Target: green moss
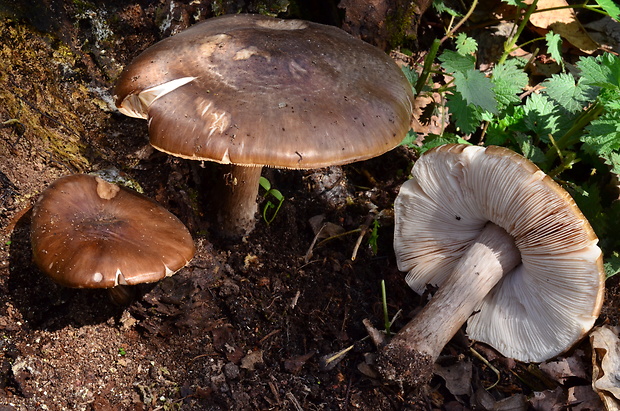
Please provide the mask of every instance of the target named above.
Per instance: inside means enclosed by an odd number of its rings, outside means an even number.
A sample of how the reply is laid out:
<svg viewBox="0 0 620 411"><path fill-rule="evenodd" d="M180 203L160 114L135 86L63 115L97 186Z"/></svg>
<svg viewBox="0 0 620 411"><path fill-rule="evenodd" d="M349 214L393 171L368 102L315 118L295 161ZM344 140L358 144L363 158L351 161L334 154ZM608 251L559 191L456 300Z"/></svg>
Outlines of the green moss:
<svg viewBox="0 0 620 411"><path fill-rule="evenodd" d="M417 8L415 2L410 2L405 6L395 7L394 11L391 15L387 17L385 24L390 44L390 48L395 48L403 46L408 46L414 43L417 39L417 34L415 28L418 24L418 22L414 20L420 17L415 13Z"/></svg>
<svg viewBox="0 0 620 411"><path fill-rule="evenodd" d="M85 155L86 145L82 138L84 128L79 113L79 106L90 99L86 89L77 84L63 84L60 67L75 68L77 58L66 45L52 39L47 35L38 32L32 27L9 20L0 23L0 99L3 103L0 114L4 118L16 119L23 125L24 131L21 141L47 161L64 164L78 170L84 170L90 164Z"/></svg>

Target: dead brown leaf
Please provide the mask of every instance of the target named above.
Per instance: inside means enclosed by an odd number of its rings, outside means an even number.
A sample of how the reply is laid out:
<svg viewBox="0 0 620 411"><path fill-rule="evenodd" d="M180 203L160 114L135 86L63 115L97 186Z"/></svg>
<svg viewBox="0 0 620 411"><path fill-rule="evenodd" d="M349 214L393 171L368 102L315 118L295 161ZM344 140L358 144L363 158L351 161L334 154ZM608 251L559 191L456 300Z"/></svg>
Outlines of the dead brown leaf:
<svg viewBox="0 0 620 411"><path fill-rule="evenodd" d="M530 23L537 27L548 30L552 30L566 40L584 52L592 52L600 47L589 35L577 19L574 9L570 8L566 0L538 0L536 10L555 9L547 11L533 13L530 18ZM532 4L533 0L525 0L525 3ZM567 8L556 9L559 7L565 7Z"/></svg>
<svg viewBox="0 0 620 411"><path fill-rule="evenodd" d="M594 389L600 396L607 410L620 410L620 386L617 381L620 381L620 340L618 336L620 332L620 326L613 327L605 325L594 329L590 334L590 340L592 347L592 354L593 368L592 385Z"/></svg>

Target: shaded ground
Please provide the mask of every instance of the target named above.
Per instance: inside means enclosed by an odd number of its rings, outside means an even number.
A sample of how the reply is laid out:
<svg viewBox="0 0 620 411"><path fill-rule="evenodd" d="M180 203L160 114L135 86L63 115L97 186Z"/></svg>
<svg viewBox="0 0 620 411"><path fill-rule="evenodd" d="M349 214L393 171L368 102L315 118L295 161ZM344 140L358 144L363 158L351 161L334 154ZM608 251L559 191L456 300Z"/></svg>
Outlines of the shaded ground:
<svg viewBox="0 0 620 411"><path fill-rule="evenodd" d="M404 283L403 274L396 269L391 246L393 226L390 217L391 204L415 157L403 147L363 164L311 172L266 170L264 174L287 199L271 226L260 221L255 232L238 244L223 240L210 230L209 186L216 167L179 160L155 151L148 146L145 122L126 118L112 110L109 90L123 65L152 42L217 11L213 5L144 1L119 6L112 2L105 6L79 2L45 4L53 17L45 10L23 10L10 2L2 2L0 29L0 122L0 133L0 410L63 409L109 410L178 409L307 409L484 409L505 398L523 409L536 407L534 392L557 394L557 404L570 404L569 388L589 386L589 347L584 342L575 351L585 371L560 384L526 365L512 363L480 345L473 347L499 369L500 379L494 390L484 391L498 379L490 366L471 354L465 336L457 336L445 350L439 363L459 376L467 388L462 394L439 377L415 393L406 393L379 383L368 364L374 351L361 320L367 318L377 326L383 324L379 280L386 279L391 315L399 309L412 312L421 300ZM145 192L181 218L194 234L198 251L195 259L176 275L160 283L139 288L135 302L125 308L111 305L105 292L66 289L52 283L32 264L29 240L29 210L37 194L56 178L70 173L102 169L112 166L124 171L141 184ZM359 233L352 233L309 250L315 234L308 220L318 215L348 231L362 227L373 209L386 211L380 221L377 254L373 253L365 237L354 261L350 261ZM618 324L617 281L611 281L601 323ZM326 358L352 345L352 350L327 365ZM394 327L399 328L409 316L404 314Z"/></svg>

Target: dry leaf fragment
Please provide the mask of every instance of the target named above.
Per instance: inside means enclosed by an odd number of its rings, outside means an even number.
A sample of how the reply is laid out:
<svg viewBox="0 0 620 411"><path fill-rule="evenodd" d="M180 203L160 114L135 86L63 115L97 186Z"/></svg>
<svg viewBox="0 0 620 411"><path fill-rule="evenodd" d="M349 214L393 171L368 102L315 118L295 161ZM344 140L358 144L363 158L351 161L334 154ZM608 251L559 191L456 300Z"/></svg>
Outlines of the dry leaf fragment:
<svg viewBox="0 0 620 411"><path fill-rule="evenodd" d="M544 29L552 30L566 40L584 52L591 52L598 49L599 45L593 40L585 30L577 19L574 9L570 8L566 0L539 0L535 10L541 10L553 8L564 7L564 8L541 12L533 13L530 18L530 23L537 27ZM532 4L532 0L525 0L525 4Z"/></svg>
<svg viewBox="0 0 620 411"><path fill-rule="evenodd" d="M472 390L472 363L468 360L463 360L449 366L444 367L437 364L434 367L434 374L438 375L444 379L446 383L446 387L450 392L452 394L456 396L463 395L470 395Z"/></svg>
<svg viewBox="0 0 620 411"><path fill-rule="evenodd" d="M592 347L592 355L593 367L592 386L601 398L607 410L620 410L620 340L618 336L620 332L620 327L613 327L605 325L594 329L590 334L590 340Z"/></svg>
<svg viewBox="0 0 620 411"><path fill-rule="evenodd" d="M585 365L582 358L578 354L577 350L575 354L567 358L559 357L553 360L541 363L539 368L555 381L563 385L569 377L576 377L584 379L588 379L588 374L585 369Z"/></svg>
<svg viewBox="0 0 620 411"><path fill-rule="evenodd" d="M264 363L263 356L263 350L257 350L249 353L241 360L241 367L250 371L254 371L257 364L260 364Z"/></svg>

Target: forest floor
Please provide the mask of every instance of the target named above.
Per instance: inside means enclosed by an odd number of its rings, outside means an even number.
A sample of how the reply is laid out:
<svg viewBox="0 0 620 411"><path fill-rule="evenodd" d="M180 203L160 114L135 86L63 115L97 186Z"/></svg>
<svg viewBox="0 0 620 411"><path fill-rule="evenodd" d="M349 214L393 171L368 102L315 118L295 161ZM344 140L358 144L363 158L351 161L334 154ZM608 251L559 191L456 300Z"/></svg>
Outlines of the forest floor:
<svg viewBox="0 0 620 411"><path fill-rule="evenodd" d="M362 322L366 318L378 328L384 328L380 281L385 280L390 315L404 311L392 328L401 328L422 304L422 299L408 288L394 258L392 204L417 155L403 146L372 160L342 167L305 171L265 170L264 175L286 198L271 225L258 218L256 230L237 243L219 237L213 229L208 190L218 167L174 158L149 147L146 122L121 116L112 106L110 91L119 72L139 51L199 16L197 2L106 2L105 6L79 2L45 2L47 10L27 10L6 1L0 3L0 214L0 410L78 410L359 409L368 410L433 409L457 410L472 409L601 409L602 403L592 388L592 351L588 337L564 356L543 364L523 364L507 359L483 344L471 343L461 331L442 352L432 383L409 392L382 383L371 367L375 349ZM147 194L179 217L194 235L198 253L179 273L157 284L138 287L136 299L126 306L112 305L105 291L68 289L52 283L33 263L29 237L30 210L39 193L54 180L66 174L104 169L114 166L138 182ZM606 300L598 325L617 326L620 306L618 280L609 279ZM326 222L336 232L350 233L311 247L317 229ZM369 244L366 225L379 213L376 253ZM348 348L346 352L329 362L331 356ZM204 5L203 17L214 11ZM363 234L355 259L356 241Z"/></svg>

